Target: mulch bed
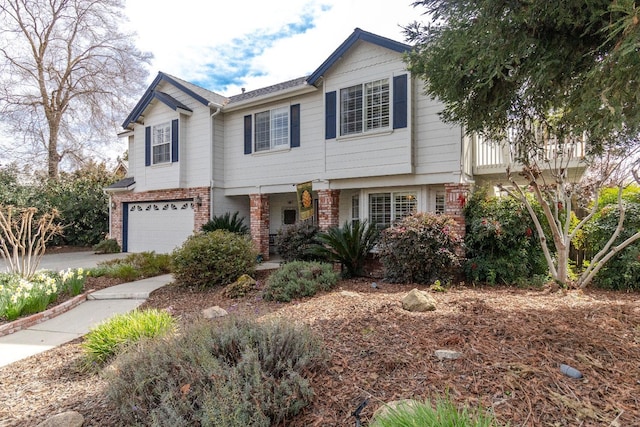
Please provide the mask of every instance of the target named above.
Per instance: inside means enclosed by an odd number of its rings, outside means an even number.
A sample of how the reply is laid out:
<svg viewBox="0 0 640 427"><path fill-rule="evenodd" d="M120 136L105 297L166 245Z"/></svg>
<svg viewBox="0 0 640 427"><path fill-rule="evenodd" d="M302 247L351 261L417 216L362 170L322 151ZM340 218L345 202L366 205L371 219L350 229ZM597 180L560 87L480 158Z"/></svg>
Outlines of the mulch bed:
<svg viewBox="0 0 640 427"><path fill-rule="evenodd" d="M283 318L308 324L324 341L331 357L326 369L312 378L316 395L314 402L295 419L287 422L287 426L355 426L354 409L367 398L369 403L361 413L364 424L383 402L407 398L423 399L447 395L457 403L483 407L493 411L500 422L516 426L640 426L640 307L637 293L617 293L594 290L561 292L507 288L478 288L458 286L443 293L431 293L437 302L437 311L425 313L411 313L402 309L400 299L417 285L396 285L381 283L374 289L368 279L341 281L336 290L287 304L262 301L257 291L239 300L225 299L220 289L194 292L170 285L155 291L143 306L170 310L186 322L192 322L203 308L217 305L236 315ZM82 356L78 340L71 343L0 369L0 426L29 426L37 424L49 415L71 409L81 412L85 417L85 426L116 426L115 410L104 396L105 384L98 375L79 372L77 366ZM449 349L463 352L459 360L441 361L433 355L436 349ZM572 379L559 372L561 362L581 370L584 379Z"/></svg>

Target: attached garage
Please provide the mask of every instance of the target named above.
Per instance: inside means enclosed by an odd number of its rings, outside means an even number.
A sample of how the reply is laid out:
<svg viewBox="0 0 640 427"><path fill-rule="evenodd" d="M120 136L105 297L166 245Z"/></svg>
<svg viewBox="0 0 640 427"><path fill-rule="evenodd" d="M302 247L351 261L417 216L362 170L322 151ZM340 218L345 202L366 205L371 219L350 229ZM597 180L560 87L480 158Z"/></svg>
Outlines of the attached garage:
<svg viewBox="0 0 640 427"><path fill-rule="evenodd" d="M125 204L123 218L123 251L130 252L154 251L158 253L169 253L182 244L194 231L194 206L192 200L171 200L173 201L137 202L130 202Z"/></svg>

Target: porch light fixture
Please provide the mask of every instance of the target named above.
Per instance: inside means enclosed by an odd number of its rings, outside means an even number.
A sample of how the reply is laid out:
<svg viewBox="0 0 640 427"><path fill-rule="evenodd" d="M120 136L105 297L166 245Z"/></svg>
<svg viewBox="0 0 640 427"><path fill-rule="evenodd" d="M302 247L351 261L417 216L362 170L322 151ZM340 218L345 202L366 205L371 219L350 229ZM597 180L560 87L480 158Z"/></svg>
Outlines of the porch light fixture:
<svg viewBox="0 0 640 427"><path fill-rule="evenodd" d="M199 207L203 206L202 205L202 200L200 196L196 196L193 200L195 204Z"/></svg>

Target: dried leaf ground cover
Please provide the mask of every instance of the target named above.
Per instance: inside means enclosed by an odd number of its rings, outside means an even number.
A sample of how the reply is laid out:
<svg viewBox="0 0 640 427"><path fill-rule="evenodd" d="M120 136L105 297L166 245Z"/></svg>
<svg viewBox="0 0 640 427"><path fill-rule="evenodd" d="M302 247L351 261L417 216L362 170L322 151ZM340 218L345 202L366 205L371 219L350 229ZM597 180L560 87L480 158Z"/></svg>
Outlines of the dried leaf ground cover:
<svg viewBox="0 0 640 427"><path fill-rule="evenodd" d="M230 300L223 297L220 290L199 293L169 286L154 292L144 306L169 309L187 322L192 321L202 308L218 305L237 315L285 317L297 322L307 322L323 339L332 356L328 369L313 379L317 395L312 406L287 426L354 426L356 420L350 415L366 397L370 402L361 413L365 423L382 402L403 398L423 398L447 393L455 402L492 408L499 421L515 426L640 426L640 295L589 290L585 292L551 293L535 290L455 287L444 293L433 293L438 305L436 312L413 314L402 310L400 299L415 286L378 283L378 289L373 289L369 280L342 281L336 290L289 304L268 303L260 299L257 292L240 300ZM103 396L104 384L99 376L80 373L75 369L80 356L79 343L75 342L0 369L0 426L31 426L53 413L73 408L82 413L91 427L117 425L112 409ZM454 361L439 361L432 352L442 348L462 351L463 357ZM561 362L573 366L584 374L584 379L571 379L558 370Z"/></svg>

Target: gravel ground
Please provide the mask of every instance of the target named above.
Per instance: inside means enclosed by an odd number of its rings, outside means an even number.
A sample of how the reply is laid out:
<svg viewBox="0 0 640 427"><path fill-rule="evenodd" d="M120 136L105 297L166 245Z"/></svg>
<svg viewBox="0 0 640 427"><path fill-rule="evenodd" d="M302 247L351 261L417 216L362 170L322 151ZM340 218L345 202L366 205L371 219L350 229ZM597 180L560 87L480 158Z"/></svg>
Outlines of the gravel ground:
<svg viewBox="0 0 640 427"><path fill-rule="evenodd" d="M257 317L276 316L307 324L322 337L331 357L328 370L312 379L317 398L289 426L352 426L355 422L352 412L365 398L370 402L361 413L365 423L382 403L401 398L425 399L447 393L454 401L493 410L499 421L515 426L640 426L640 315L639 294L596 291L553 292L527 289L454 287L443 293L431 293L437 302L437 310L429 313L409 313L402 309L400 300L410 289L421 286L378 283L376 290L366 279L341 281L334 290L287 304L272 303L261 300L259 289L239 300L225 298L220 289L197 292L170 285L155 291L143 306L171 310L184 322L191 322L200 317L200 309L216 305L225 308L232 315ZM67 410L75 410L83 414L86 426L117 426L115 411L105 397L105 383L98 373L87 373L78 369L82 355L79 340L0 369L0 426L32 426L52 415ZM439 361L433 351L444 348L462 352L463 356L456 361ZM581 370L585 378L576 380L563 375L558 368L562 362ZM259 288L268 273L260 273Z"/></svg>

